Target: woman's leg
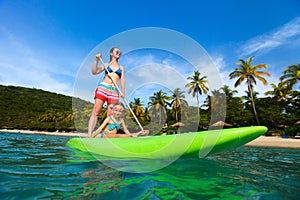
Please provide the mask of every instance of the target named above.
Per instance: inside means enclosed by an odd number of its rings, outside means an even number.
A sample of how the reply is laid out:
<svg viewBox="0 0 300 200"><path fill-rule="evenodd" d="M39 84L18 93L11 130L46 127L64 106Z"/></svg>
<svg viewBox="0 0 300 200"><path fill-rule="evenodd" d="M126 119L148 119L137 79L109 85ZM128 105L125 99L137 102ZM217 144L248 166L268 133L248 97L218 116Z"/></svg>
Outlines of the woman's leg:
<svg viewBox="0 0 300 200"><path fill-rule="evenodd" d="M98 118L99 114L104 103L104 101L99 99L95 99L94 107L90 118L89 120L88 129L88 137L92 137L92 133L96 125Z"/></svg>
<svg viewBox="0 0 300 200"><path fill-rule="evenodd" d="M107 117L112 115L113 113L112 109L113 111L113 104L108 104L107 109Z"/></svg>

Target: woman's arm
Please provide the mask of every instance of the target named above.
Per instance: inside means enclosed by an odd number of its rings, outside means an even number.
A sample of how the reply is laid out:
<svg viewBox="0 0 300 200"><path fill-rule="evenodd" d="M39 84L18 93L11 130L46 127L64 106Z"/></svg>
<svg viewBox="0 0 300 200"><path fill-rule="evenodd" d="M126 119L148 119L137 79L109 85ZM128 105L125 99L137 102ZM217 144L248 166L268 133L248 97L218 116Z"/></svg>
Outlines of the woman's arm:
<svg viewBox="0 0 300 200"><path fill-rule="evenodd" d="M103 64L98 67L98 63L100 59L101 58L102 58L101 54L97 54L95 57L95 60L92 67L92 74L95 75L99 74L100 73L105 70L105 66Z"/></svg>
<svg viewBox="0 0 300 200"><path fill-rule="evenodd" d="M122 72L121 78L120 81L122 91L120 92L122 92L121 97L124 98L125 98L125 71L123 66L120 66L120 68Z"/></svg>

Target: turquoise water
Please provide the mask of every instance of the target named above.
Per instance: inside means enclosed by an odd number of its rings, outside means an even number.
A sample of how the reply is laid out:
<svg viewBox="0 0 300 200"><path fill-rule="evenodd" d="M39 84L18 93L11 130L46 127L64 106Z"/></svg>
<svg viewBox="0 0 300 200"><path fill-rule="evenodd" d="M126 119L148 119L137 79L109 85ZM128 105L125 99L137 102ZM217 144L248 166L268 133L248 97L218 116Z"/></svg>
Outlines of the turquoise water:
<svg viewBox="0 0 300 200"><path fill-rule="evenodd" d="M229 199L298 199L300 195L300 149L249 147L241 147L235 150L201 159L191 159L187 158L181 159L162 169L149 173L132 173L119 171L111 168L98 161L86 162L81 162L80 158L74 156L74 152L64 145L71 138L54 136L1 133L0 138L0 153L1 157L0 174L1 185L0 190L1 199L111 199Z"/></svg>

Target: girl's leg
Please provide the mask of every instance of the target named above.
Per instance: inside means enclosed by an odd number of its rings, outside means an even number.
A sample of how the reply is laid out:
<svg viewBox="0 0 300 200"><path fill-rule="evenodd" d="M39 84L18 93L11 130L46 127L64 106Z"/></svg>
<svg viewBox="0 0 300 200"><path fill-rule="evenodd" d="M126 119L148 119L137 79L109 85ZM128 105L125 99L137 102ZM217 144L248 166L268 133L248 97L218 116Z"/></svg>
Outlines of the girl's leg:
<svg viewBox="0 0 300 200"><path fill-rule="evenodd" d="M135 136L133 137L140 136L144 136L149 134L149 130L144 130L140 131L136 133L132 134Z"/></svg>
<svg viewBox="0 0 300 200"><path fill-rule="evenodd" d="M122 134L117 134L116 133L117 137L121 138L130 137L134 137L132 135Z"/></svg>
<svg viewBox="0 0 300 200"><path fill-rule="evenodd" d="M104 101L99 99L95 99L94 107L90 118L89 120L88 129L88 137L92 137L92 133L95 127L97 122L98 116L104 103Z"/></svg>
<svg viewBox="0 0 300 200"><path fill-rule="evenodd" d="M110 134L105 134L103 138L119 138L132 137L130 135L124 134L108 133Z"/></svg>

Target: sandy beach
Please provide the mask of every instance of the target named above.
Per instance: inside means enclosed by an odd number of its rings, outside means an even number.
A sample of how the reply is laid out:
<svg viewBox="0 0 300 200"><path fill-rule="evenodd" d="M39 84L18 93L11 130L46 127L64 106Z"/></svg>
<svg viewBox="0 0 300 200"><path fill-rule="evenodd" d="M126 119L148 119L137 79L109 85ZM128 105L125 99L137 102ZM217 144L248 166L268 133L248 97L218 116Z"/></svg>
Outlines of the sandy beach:
<svg viewBox="0 0 300 200"><path fill-rule="evenodd" d="M291 138L284 138L277 136L261 136L256 139L246 144L246 146L256 146L269 147L273 147L290 148L300 148L300 137L299 139Z"/></svg>
<svg viewBox="0 0 300 200"><path fill-rule="evenodd" d="M277 136L261 136L256 139L246 144L245 146L253 146L270 147L291 148L300 148L300 137L299 139L291 138L284 138ZM66 132L50 132L40 131L20 130L14 130L0 129L0 133L8 132L11 133L20 133L29 134L50 135L61 136L78 137L87 137L87 133Z"/></svg>

